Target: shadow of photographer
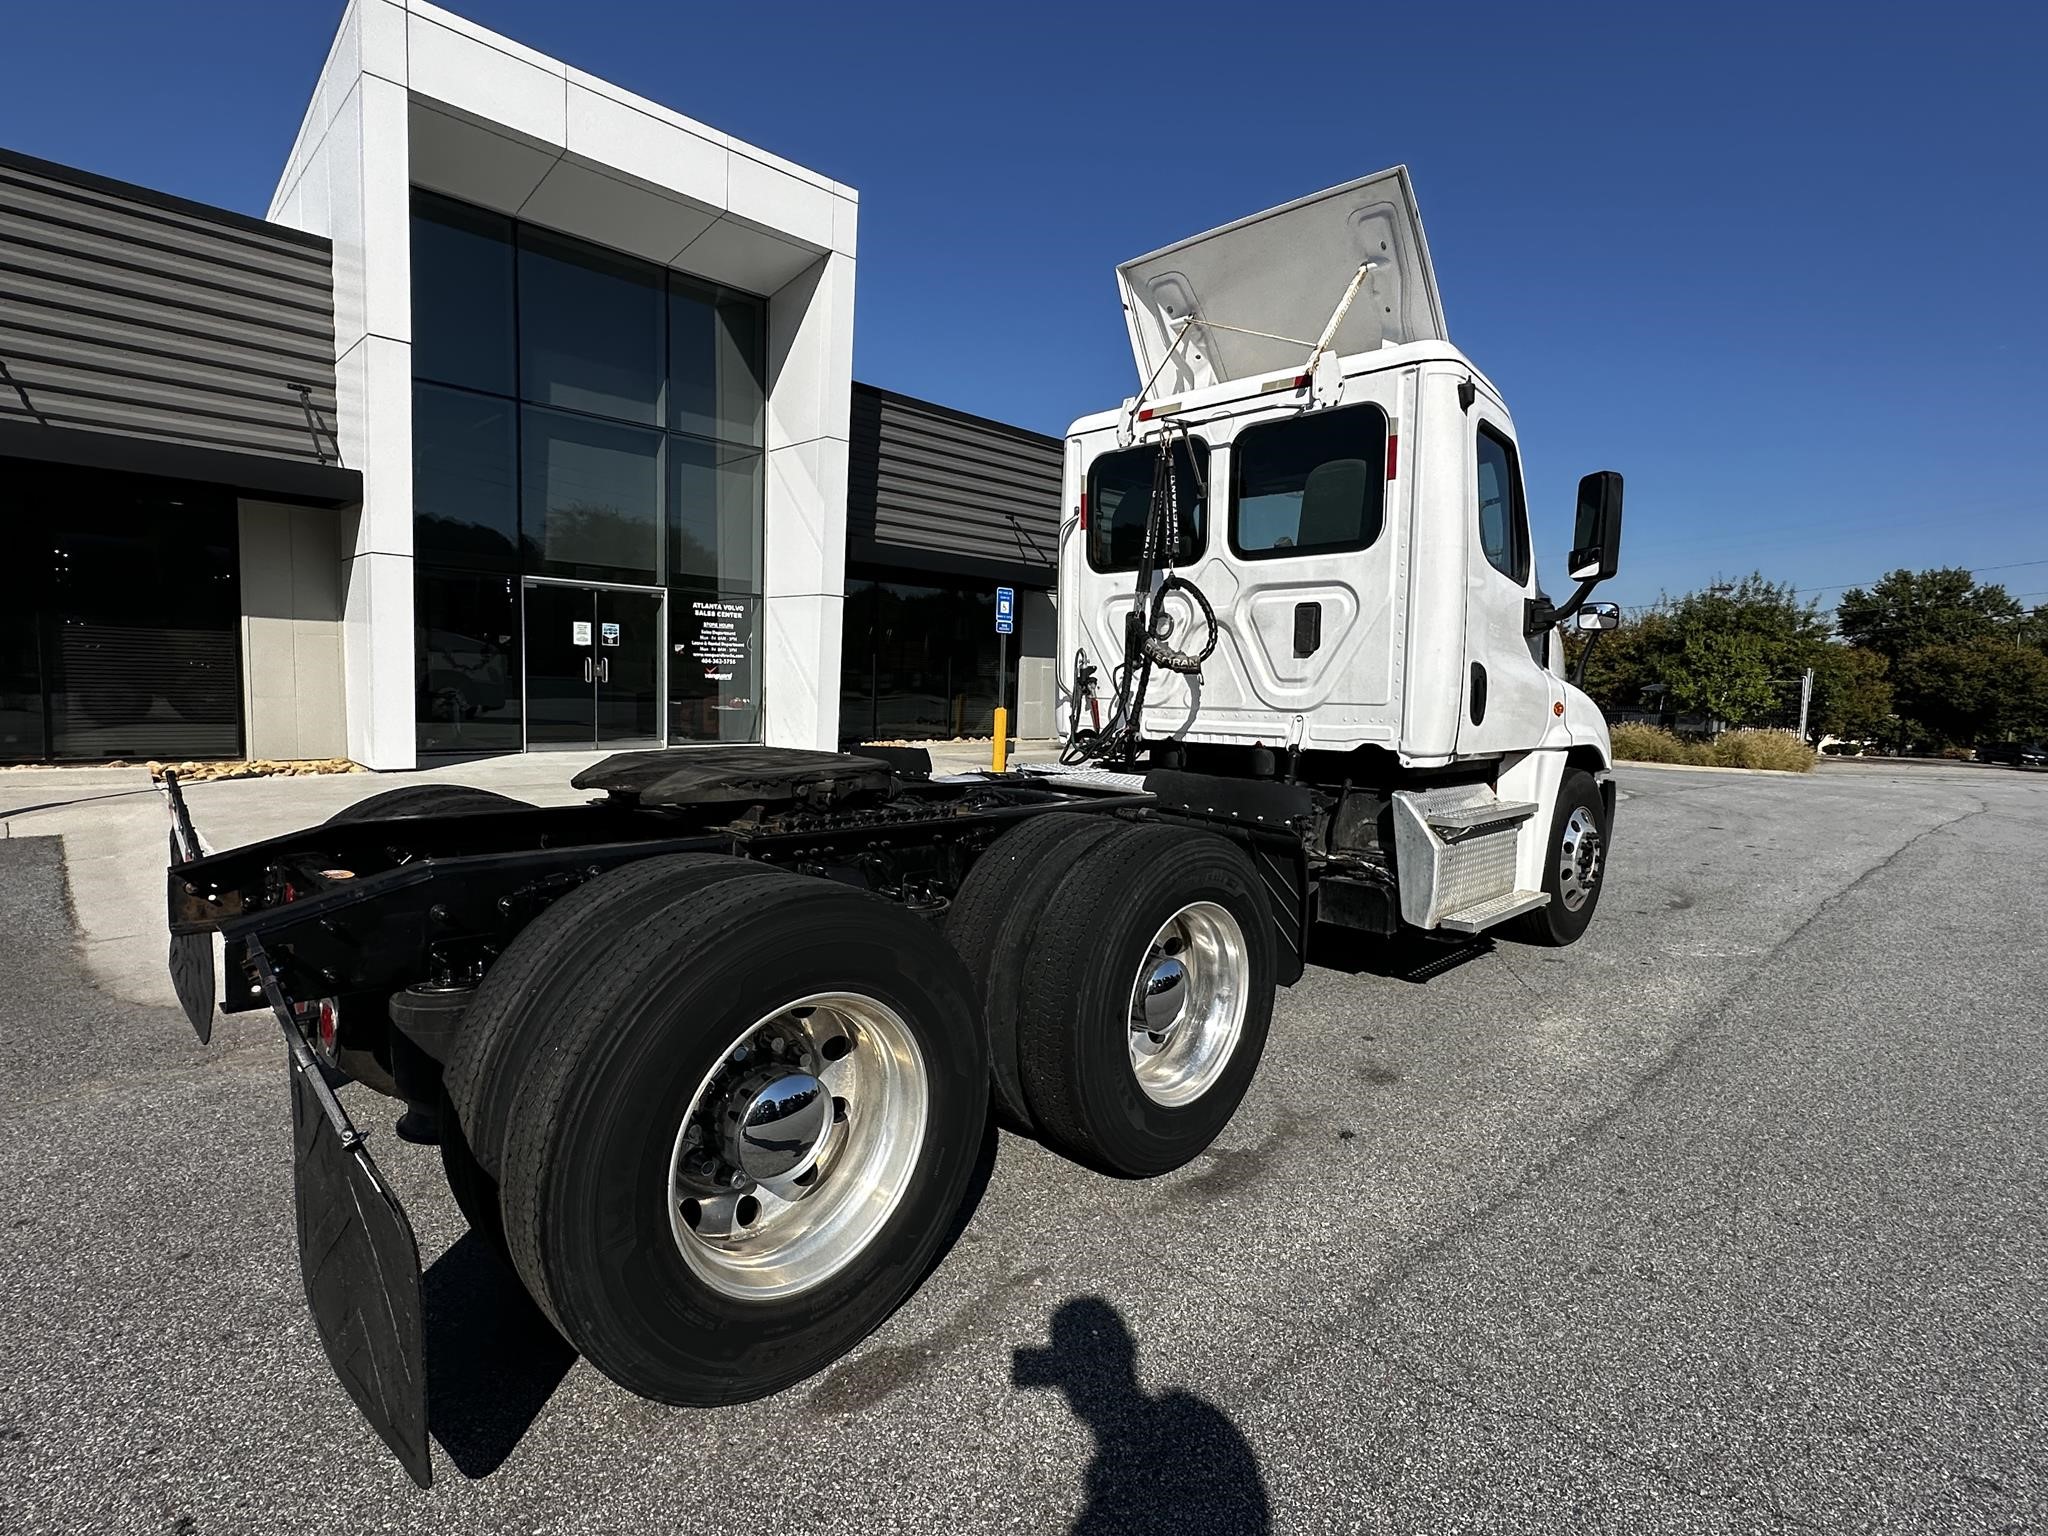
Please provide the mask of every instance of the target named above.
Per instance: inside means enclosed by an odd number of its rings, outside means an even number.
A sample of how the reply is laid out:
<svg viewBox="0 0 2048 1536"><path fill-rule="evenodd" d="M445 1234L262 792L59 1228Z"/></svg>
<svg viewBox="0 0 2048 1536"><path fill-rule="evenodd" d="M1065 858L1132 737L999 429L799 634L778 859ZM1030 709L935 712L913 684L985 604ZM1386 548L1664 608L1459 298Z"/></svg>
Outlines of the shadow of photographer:
<svg viewBox="0 0 2048 1536"><path fill-rule="evenodd" d="M1072 1536L1258 1536L1271 1530L1269 1502L1255 1456L1246 1438L1216 1406L1178 1389L1149 1395L1136 1380L1136 1342L1119 1312L1099 1296L1069 1299L1054 1314L1046 1347L1019 1347L1013 1354L1012 1383L1023 1388L1057 1388L1095 1437L1096 1451L1084 1477L1089 1503L1071 1527Z"/></svg>

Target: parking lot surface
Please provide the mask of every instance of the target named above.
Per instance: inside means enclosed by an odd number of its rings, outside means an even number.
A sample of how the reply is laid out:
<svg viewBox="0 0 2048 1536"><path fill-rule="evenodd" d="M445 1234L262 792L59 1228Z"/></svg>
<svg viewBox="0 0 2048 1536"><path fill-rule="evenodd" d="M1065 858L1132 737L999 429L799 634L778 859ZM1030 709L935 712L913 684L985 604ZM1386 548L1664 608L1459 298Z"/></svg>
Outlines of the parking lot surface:
<svg viewBox="0 0 2048 1536"><path fill-rule="evenodd" d="M397 1141L381 1101L346 1090L418 1229L425 1263L436 1488L416 1491L345 1400L306 1318L293 1248L288 1107L275 1025L238 1014L202 1049L175 1010L116 1000L87 982L73 934L60 844L24 820L0 847L0 1520L6 1531L1034 1531L2027 1531L2048 1527L2048 988L2042 977L2048 778L2000 772L1857 765L1799 779L1625 769L1610 879L1590 934L1575 948L1382 949L1334 940L1280 1006L1258 1081L1212 1154L1159 1181L1113 1182L1006 1135L973 1223L924 1288L849 1360L773 1400L725 1410L678 1410L635 1399L571 1357L453 1211L433 1151Z"/></svg>

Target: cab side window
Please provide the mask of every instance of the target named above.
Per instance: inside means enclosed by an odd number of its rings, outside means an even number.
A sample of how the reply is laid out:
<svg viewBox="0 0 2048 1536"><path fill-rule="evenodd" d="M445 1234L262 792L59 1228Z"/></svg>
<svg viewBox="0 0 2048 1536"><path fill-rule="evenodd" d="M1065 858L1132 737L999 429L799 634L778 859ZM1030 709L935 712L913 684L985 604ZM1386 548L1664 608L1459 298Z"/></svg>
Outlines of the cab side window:
<svg viewBox="0 0 2048 1536"><path fill-rule="evenodd" d="M1516 452L1512 444L1488 426L1482 425L1477 429L1477 463L1476 476L1478 529L1482 548L1490 565L1518 586L1526 583L1530 566L1530 546L1525 503Z"/></svg>

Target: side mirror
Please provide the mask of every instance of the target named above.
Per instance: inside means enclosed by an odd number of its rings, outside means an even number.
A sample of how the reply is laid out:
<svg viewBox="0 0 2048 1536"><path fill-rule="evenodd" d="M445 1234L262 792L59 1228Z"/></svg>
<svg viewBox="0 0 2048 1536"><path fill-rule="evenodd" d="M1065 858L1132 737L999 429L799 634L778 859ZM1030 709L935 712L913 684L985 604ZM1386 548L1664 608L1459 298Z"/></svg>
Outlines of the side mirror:
<svg viewBox="0 0 2048 1536"><path fill-rule="evenodd" d="M1581 632L1600 632L1619 628L1621 621L1620 606L1613 602L1594 602L1581 607L1574 616L1574 627Z"/></svg>
<svg viewBox="0 0 2048 1536"><path fill-rule="evenodd" d="M1622 520L1623 478L1617 471L1600 471L1583 477L1579 485L1573 550L1569 555L1568 574L1574 581L1604 581L1614 576L1618 569Z"/></svg>

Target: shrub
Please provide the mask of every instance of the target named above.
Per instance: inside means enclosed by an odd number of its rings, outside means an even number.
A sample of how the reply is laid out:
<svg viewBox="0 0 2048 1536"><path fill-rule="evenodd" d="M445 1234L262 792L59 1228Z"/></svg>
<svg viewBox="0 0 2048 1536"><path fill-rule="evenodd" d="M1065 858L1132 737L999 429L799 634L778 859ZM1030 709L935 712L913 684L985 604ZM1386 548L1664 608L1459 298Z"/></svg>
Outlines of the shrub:
<svg viewBox="0 0 2048 1536"><path fill-rule="evenodd" d="M1686 740L1663 728L1636 723L1622 723L1610 727L1615 758L1646 762L1701 766L1709 761L1706 748Z"/></svg>
<svg viewBox="0 0 2048 1536"><path fill-rule="evenodd" d="M1962 746L1952 745L1943 748L1939 755L1945 759L1959 761L1971 761L1975 759L1976 754L1973 748Z"/></svg>
<svg viewBox="0 0 2048 1536"><path fill-rule="evenodd" d="M1795 734L1773 730L1736 730L1725 733L1716 739L1709 750L1708 761L1715 766L1800 772L1812 771L1816 756L1812 748Z"/></svg>

